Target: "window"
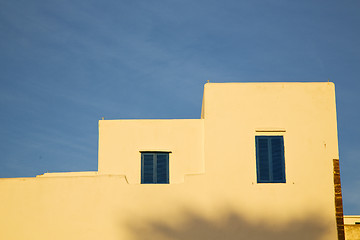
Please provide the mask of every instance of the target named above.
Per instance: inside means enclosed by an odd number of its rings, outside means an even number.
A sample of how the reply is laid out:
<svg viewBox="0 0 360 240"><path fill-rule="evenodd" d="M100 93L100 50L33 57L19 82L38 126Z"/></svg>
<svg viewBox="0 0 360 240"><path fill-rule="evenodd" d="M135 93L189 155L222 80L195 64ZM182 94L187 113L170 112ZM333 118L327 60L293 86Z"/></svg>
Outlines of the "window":
<svg viewBox="0 0 360 240"><path fill-rule="evenodd" d="M144 184L168 184L169 182L169 152L142 152L141 155L141 183Z"/></svg>
<svg viewBox="0 0 360 240"><path fill-rule="evenodd" d="M256 146L256 153L257 175L257 183L286 183L285 174L284 146L283 136L255 136Z"/></svg>

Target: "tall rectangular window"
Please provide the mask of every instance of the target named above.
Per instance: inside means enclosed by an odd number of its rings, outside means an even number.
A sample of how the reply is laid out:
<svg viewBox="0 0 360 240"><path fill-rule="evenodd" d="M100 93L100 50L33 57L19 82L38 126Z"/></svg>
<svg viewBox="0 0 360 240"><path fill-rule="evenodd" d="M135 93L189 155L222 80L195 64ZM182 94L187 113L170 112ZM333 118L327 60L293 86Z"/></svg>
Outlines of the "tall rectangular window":
<svg viewBox="0 0 360 240"><path fill-rule="evenodd" d="M256 153L257 175L257 183L286 183L285 172L284 145L283 136L255 136L256 146Z"/></svg>
<svg viewBox="0 0 360 240"><path fill-rule="evenodd" d="M167 152L142 152L141 155L141 183L144 184L168 184L169 182L169 153Z"/></svg>

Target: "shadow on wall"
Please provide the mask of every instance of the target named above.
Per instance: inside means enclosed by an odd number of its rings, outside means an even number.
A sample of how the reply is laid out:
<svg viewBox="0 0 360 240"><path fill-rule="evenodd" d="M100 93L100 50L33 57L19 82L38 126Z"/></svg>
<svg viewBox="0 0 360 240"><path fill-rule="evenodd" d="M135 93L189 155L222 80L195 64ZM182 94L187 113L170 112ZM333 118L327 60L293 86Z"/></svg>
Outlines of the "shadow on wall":
<svg viewBox="0 0 360 240"><path fill-rule="evenodd" d="M195 214L189 211L185 211L181 218L181 224L176 225L169 223L172 219L166 222L157 220L140 222L139 220L129 223L128 228L133 236L133 240L183 240L237 240L242 239L261 240L265 239L270 240L288 239L297 240L311 240L320 239L329 231L329 227L314 220L313 216L301 221L292 221L282 226L271 226L271 224L260 223L250 223L240 216L229 211L217 219L209 219Z"/></svg>

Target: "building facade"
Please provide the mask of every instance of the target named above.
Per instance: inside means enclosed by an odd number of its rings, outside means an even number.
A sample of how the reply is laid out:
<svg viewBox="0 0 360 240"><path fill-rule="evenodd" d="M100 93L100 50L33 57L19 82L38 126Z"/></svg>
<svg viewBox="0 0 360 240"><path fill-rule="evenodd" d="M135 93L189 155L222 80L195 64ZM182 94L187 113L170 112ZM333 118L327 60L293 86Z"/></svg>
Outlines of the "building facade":
<svg viewBox="0 0 360 240"><path fill-rule="evenodd" d="M360 215L346 215L348 216L344 216L344 228L345 232L346 240L359 240L360 238Z"/></svg>
<svg viewBox="0 0 360 240"><path fill-rule="evenodd" d="M99 120L99 155L97 172L49 173L32 178L0 179L0 214L0 239L120 239L133 240L156 239L207 239L305 239L334 240L343 237L343 224L337 214L341 208L335 199L334 164L339 158L338 149L335 92L333 83L205 83L201 115L200 119L154 120Z"/></svg>

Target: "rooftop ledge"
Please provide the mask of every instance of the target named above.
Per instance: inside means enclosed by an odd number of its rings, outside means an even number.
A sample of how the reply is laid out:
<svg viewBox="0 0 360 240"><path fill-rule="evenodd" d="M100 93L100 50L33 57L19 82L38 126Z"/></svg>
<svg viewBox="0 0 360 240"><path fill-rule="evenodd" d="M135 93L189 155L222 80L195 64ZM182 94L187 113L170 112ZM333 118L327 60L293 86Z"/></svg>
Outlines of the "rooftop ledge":
<svg viewBox="0 0 360 240"><path fill-rule="evenodd" d="M76 177L97 176L98 174L98 172L96 171L84 171L82 172L61 172L45 173L41 175L37 175L36 178L42 178L47 177L45 178L52 177Z"/></svg>

